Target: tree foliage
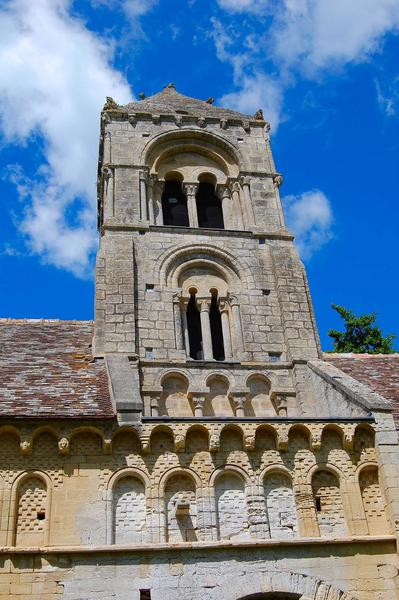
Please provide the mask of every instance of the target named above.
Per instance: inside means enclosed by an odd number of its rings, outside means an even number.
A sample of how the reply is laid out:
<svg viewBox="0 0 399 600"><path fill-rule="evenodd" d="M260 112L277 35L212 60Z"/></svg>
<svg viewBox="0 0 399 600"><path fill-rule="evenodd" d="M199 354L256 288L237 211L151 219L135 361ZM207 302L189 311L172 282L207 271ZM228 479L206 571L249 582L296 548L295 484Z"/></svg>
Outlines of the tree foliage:
<svg viewBox="0 0 399 600"><path fill-rule="evenodd" d="M392 346L395 335L389 335L385 337L382 334L381 328L376 325L376 314L374 313L356 316L354 312L336 304L332 304L332 308L345 320L345 331L341 332L333 329L329 330L328 334L333 340L333 348L332 352L341 353L349 353L390 354L395 352Z"/></svg>

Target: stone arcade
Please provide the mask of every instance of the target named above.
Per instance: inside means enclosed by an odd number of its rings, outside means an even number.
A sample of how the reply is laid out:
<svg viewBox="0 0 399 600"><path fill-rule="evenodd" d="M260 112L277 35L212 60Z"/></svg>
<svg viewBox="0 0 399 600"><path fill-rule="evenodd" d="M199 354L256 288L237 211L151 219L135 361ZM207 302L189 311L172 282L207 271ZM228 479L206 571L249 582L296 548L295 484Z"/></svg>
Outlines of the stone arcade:
<svg viewBox="0 0 399 600"><path fill-rule="evenodd" d="M269 143L269 126L260 111L250 117L181 95L171 84L154 96L121 107L109 98L102 112L98 180L98 220L100 240L96 269L95 322L1 320L0 329L2 351L0 421L0 597L57 600L391 600L399 597L397 538L399 530L399 452L392 407L399 405L398 356L322 356L305 272L285 224L278 191L283 179L275 169Z"/></svg>

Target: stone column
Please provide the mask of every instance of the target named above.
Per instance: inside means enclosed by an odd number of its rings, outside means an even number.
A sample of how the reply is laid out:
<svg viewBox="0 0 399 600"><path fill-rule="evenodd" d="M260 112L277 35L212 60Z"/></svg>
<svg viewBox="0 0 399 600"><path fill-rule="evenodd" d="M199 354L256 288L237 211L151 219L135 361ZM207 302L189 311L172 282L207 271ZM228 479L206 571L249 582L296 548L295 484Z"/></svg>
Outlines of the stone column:
<svg viewBox="0 0 399 600"><path fill-rule="evenodd" d="M159 416L159 407L160 397L160 393L155 393L151 398L150 404L151 408L151 416Z"/></svg>
<svg viewBox="0 0 399 600"><path fill-rule="evenodd" d="M114 173L112 168L106 166L102 168L103 182L103 217L105 221L108 218L112 218L114 215Z"/></svg>
<svg viewBox="0 0 399 600"><path fill-rule="evenodd" d="M112 153L111 138L111 134L109 131L104 133L104 139L103 160L103 164L112 163Z"/></svg>
<svg viewBox="0 0 399 600"><path fill-rule="evenodd" d="M154 217L156 225L161 226L163 225L163 218L162 201L163 183L157 180L156 180L154 184L153 193L154 211L155 215Z"/></svg>
<svg viewBox="0 0 399 600"><path fill-rule="evenodd" d="M229 190L227 185L219 185L217 188L217 195L220 200L222 209L224 225L224 229L232 229L233 227L232 223L231 206L231 198Z"/></svg>
<svg viewBox="0 0 399 600"><path fill-rule="evenodd" d="M235 416L239 418L245 416L244 405L245 399L245 394L243 394L238 392L234 393L233 391L233 403L235 410Z"/></svg>
<svg viewBox="0 0 399 600"><path fill-rule="evenodd" d="M233 212L233 218L239 230L243 230L244 228L243 219L240 200L240 188L238 180L231 180L229 183L229 187L231 192Z"/></svg>
<svg viewBox="0 0 399 600"><path fill-rule="evenodd" d="M219 303L219 308L221 315L221 319L222 329L224 348L225 360L230 360L233 356L232 352L231 333L230 329L229 308L228 303L224 301Z"/></svg>
<svg viewBox="0 0 399 600"><path fill-rule="evenodd" d="M187 202L189 221L190 227L194 228L198 228L198 218L196 202L196 195L198 188L198 184L192 184L188 183L183 185L183 191L187 198Z"/></svg>
<svg viewBox="0 0 399 600"><path fill-rule="evenodd" d="M184 342L182 325L181 302L181 297L180 293L173 294L173 306L174 324L175 332L176 350L184 350Z"/></svg>
<svg viewBox="0 0 399 600"><path fill-rule="evenodd" d="M187 357L191 356L190 355L190 345L188 328L187 319L187 308L189 300L189 298L183 298L182 297L180 307L181 305L181 315L183 330L184 343Z"/></svg>
<svg viewBox="0 0 399 600"><path fill-rule="evenodd" d="M146 171L140 171L139 175L140 183L140 221L147 221L147 180L148 176Z"/></svg>
<svg viewBox="0 0 399 600"><path fill-rule="evenodd" d="M244 199L243 203L245 210L247 225L251 226L255 224L255 220L254 215L252 203L250 191L250 178L242 176L241 179L241 184L243 192Z"/></svg>
<svg viewBox="0 0 399 600"><path fill-rule="evenodd" d="M198 300L200 307L200 315L202 335L203 351L204 356L204 360L213 360L213 355L212 340L210 322L210 313L211 299L207 298Z"/></svg>
<svg viewBox="0 0 399 600"><path fill-rule="evenodd" d="M154 189L157 179L157 175L152 175L148 177L147 191L148 189L147 200L147 212L148 218L150 225L155 224L154 209Z"/></svg>
<svg viewBox="0 0 399 600"><path fill-rule="evenodd" d="M237 354L243 352L244 349L243 344L243 338L241 318L240 313L240 309L237 297L232 294L229 298L229 302L231 307L232 313L233 327L233 331L234 349Z"/></svg>

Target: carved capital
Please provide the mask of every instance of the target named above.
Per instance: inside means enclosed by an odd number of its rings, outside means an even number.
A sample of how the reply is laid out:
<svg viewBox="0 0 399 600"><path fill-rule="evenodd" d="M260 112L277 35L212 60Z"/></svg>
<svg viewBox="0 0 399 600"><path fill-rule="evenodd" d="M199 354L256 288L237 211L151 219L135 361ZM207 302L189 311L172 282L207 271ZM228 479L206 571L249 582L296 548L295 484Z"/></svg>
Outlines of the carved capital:
<svg viewBox="0 0 399 600"><path fill-rule="evenodd" d="M209 313L211 305L211 299L209 298L201 298L197 299L197 301L198 307L200 311L201 312L207 312Z"/></svg>
<svg viewBox="0 0 399 600"><path fill-rule="evenodd" d="M150 443L150 435L142 435L141 438L141 443L142 453L145 454L149 454L151 450Z"/></svg>
<svg viewBox="0 0 399 600"><path fill-rule="evenodd" d="M244 447L246 451L251 451L255 449L255 435L253 434L245 434L244 437Z"/></svg>
<svg viewBox="0 0 399 600"><path fill-rule="evenodd" d="M234 179L230 179L228 182L228 186L231 192L239 192L240 187L239 184L238 180Z"/></svg>
<svg viewBox="0 0 399 600"><path fill-rule="evenodd" d="M147 182L149 178L148 172L143 170L142 169L139 173L139 177L140 181L142 181Z"/></svg>
<svg viewBox="0 0 399 600"><path fill-rule="evenodd" d="M251 178L247 176L241 176L240 178L240 182L242 187L246 186L250 187Z"/></svg>
<svg viewBox="0 0 399 600"><path fill-rule="evenodd" d="M216 193L220 200L228 199L230 198L230 194L229 190L228 185L218 184L216 188Z"/></svg>
<svg viewBox="0 0 399 600"><path fill-rule="evenodd" d="M111 454L112 448L112 440L107 438L105 439L103 439L102 446L103 453L107 455Z"/></svg>
<svg viewBox="0 0 399 600"><path fill-rule="evenodd" d="M183 192L187 197L191 196L195 196L197 192L198 188L198 184L194 183L187 183L183 184Z"/></svg>
<svg viewBox="0 0 399 600"><path fill-rule="evenodd" d="M229 294L228 299L230 306L238 306L239 304L239 302L237 296L233 294Z"/></svg>

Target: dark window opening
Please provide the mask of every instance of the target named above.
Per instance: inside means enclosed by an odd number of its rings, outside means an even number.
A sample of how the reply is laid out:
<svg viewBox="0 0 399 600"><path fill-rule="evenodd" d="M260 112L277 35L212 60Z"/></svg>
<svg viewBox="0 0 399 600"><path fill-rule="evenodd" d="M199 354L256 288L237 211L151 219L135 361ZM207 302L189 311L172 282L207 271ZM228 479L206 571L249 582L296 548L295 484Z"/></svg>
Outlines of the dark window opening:
<svg viewBox="0 0 399 600"><path fill-rule="evenodd" d="M40 520L45 520L45 513L44 511L40 511L38 512L37 513L37 519Z"/></svg>
<svg viewBox="0 0 399 600"><path fill-rule="evenodd" d="M151 600L151 590L147 589L140 589L140 600Z"/></svg>
<svg viewBox="0 0 399 600"><path fill-rule="evenodd" d="M321 498L320 496L316 496L315 499L315 504L316 510L317 512L321 512L322 509L321 504Z"/></svg>
<svg viewBox="0 0 399 600"><path fill-rule="evenodd" d="M187 199L182 190L181 183L177 181L166 181L162 199L163 221L164 225L181 226L189 226L189 222L187 204Z"/></svg>
<svg viewBox="0 0 399 600"><path fill-rule="evenodd" d="M212 294L212 297L210 311L210 325L211 329L212 341L213 356L215 360L222 361L225 359L222 328L221 317L220 311L218 305L217 298L217 294Z"/></svg>
<svg viewBox="0 0 399 600"><path fill-rule="evenodd" d="M189 337L190 357L195 360L203 360L202 335L200 318L200 314L196 304L195 294L191 294L190 300L187 307L187 325Z"/></svg>
<svg viewBox="0 0 399 600"><path fill-rule="evenodd" d="M224 224L221 203L215 194L215 187L212 183L206 182L200 182L196 198L197 210L199 227L204 228L211 228L224 229Z"/></svg>

